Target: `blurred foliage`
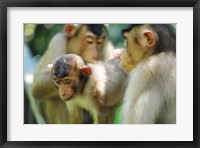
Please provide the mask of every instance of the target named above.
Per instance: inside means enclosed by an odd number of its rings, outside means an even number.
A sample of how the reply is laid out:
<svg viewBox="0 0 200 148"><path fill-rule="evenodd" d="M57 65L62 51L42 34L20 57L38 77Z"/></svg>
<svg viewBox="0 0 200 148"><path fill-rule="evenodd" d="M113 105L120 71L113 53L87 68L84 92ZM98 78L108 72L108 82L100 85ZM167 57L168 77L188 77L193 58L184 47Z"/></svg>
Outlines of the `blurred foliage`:
<svg viewBox="0 0 200 148"><path fill-rule="evenodd" d="M32 51L32 54L35 55L40 54L38 55L43 55L48 46L49 42L54 35L59 32L62 32L63 30L64 24L25 24L24 29L25 41L29 46Z"/></svg>
<svg viewBox="0 0 200 148"><path fill-rule="evenodd" d="M115 47L116 48L123 48L125 47L123 35L122 37L122 30L128 26L128 24L110 24L108 29L108 33L111 41Z"/></svg>

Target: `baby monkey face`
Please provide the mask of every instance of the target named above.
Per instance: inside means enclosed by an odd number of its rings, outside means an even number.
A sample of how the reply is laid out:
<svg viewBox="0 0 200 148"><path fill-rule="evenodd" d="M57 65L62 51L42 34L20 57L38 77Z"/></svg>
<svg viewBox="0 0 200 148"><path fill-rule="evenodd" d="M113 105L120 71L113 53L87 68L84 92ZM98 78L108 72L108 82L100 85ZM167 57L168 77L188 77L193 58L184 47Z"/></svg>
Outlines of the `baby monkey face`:
<svg viewBox="0 0 200 148"><path fill-rule="evenodd" d="M59 90L59 94L60 98L64 101L68 101L69 100L76 94L78 90L79 80L78 76L76 76L76 73L72 71L68 76L61 78L59 78L55 76L53 76L53 80L52 78L54 84L58 89Z"/></svg>
<svg viewBox="0 0 200 148"><path fill-rule="evenodd" d="M51 77L54 84L58 89L60 98L64 101L67 101L74 97L74 95L75 95L81 91L83 86L84 86L85 81L84 83L85 78L89 77L92 73L91 68L85 64L82 58L76 55L72 54L68 54L59 57L53 66L51 72Z"/></svg>

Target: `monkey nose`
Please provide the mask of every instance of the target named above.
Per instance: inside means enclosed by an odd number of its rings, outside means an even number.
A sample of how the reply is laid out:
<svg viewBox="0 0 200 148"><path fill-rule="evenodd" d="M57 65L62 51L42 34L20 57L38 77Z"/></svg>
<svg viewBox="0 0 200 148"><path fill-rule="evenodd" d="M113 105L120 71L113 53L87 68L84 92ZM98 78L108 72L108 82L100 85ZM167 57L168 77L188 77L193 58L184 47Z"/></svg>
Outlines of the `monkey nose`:
<svg viewBox="0 0 200 148"><path fill-rule="evenodd" d="M61 95L59 96L63 97L67 94L64 92L63 92L59 94Z"/></svg>
<svg viewBox="0 0 200 148"><path fill-rule="evenodd" d="M61 99L65 101L67 100L67 97L65 93L61 95Z"/></svg>
<svg viewBox="0 0 200 148"><path fill-rule="evenodd" d="M66 94L64 93L62 94L63 98Z"/></svg>

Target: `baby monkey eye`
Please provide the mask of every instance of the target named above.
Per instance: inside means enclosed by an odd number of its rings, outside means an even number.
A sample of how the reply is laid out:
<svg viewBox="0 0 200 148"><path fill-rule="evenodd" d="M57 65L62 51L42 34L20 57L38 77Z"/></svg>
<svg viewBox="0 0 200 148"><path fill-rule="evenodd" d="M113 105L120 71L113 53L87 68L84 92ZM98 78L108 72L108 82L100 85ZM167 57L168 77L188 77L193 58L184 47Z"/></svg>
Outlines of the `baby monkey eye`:
<svg viewBox="0 0 200 148"><path fill-rule="evenodd" d="M72 81L73 80L67 79L65 81L64 79L64 84L69 85L71 85Z"/></svg>

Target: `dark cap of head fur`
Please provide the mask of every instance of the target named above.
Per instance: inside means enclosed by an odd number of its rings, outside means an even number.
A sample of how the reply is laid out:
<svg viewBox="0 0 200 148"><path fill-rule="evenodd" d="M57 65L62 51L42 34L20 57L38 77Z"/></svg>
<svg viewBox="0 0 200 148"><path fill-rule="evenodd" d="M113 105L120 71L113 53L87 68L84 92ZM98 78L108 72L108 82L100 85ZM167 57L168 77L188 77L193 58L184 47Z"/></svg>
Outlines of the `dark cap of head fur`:
<svg viewBox="0 0 200 148"><path fill-rule="evenodd" d="M122 29L122 35L127 32L128 32L135 27L140 25L142 24L131 24L126 27L127 28Z"/></svg>
<svg viewBox="0 0 200 148"><path fill-rule="evenodd" d="M96 35L99 36L103 33L103 29L105 28L106 31L106 29L104 25L105 24L86 24L89 31L90 31Z"/></svg>
<svg viewBox="0 0 200 148"><path fill-rule="evenodd" d="M65 60L62 56L60 59L58 59L54 65L53 70L53 75L59 78L62 78L68 75L72 68L72 66L66 61Z"/></svg>
<svg viewBox="0 0 200 148"><path fill-rule="evenodd" d="M163 51L173 51L175 54L176 50L176 35L175 28L173 28L173 26L169 24L150 24L153 29L156 33L158 37L157 38L157 45L155 51L155 53L159 53ZM142 25L146 25L144 24L130 24L127 28L122 30L122 33L128 32L134 28L134 27Z"/></svg>
<svg viewBox="0 0 200 148"><path fill-rule="evenodd" d="M63 55L59 57L58 58L55 63L53 67L53 69L52 74L58 78L62 78L68 76L70 72L73 68L76 68L76 66L80 67L86 64L84 60L79 56L74 54L67 54Z"/></svg>

